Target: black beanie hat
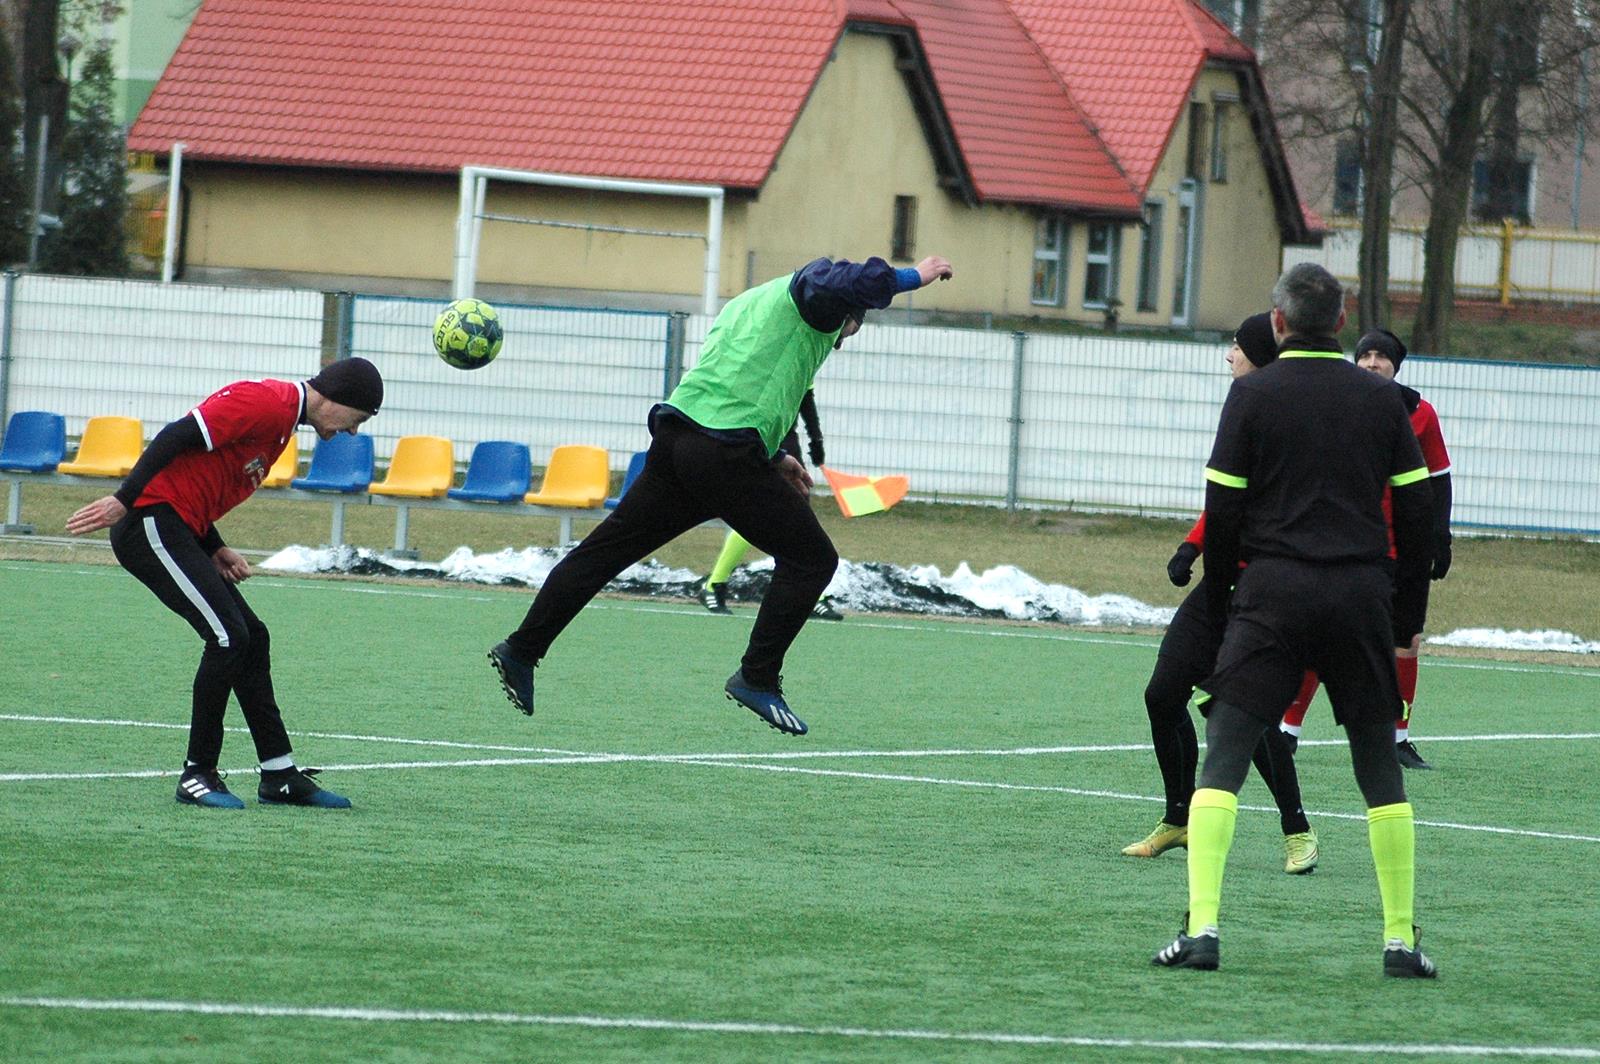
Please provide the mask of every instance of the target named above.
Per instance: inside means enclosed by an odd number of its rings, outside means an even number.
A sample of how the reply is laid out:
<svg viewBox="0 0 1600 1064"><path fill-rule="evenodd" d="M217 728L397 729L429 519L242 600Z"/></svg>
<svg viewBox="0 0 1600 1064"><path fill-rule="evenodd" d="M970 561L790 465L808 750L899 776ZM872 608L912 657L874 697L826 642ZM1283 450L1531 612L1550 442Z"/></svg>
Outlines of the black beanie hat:
<svg viewBox="0 0 1600 1064"><path fill-rule="evenodd" d="M1235 332L1234 340L1255 367L1260 368L1276 360L1279 350L1269 314L1261 313L1245 319Z"/></svg>
<svg viewBox="0 0 1600 1064"><path fill-rule="evenodd" d="M329 363L307 384L331 401L376 415L383 399L383 381L375 364L361 357L352 357Z"/></svg>
<svg viewBox="0 0 1600 1064"><path fill-rule="evenodd" d="M1397 374L1408 349L1398 337L1388 330L1379 329L1364 334L1357 343L1354 357L1358 362L1368 350L1375 350L1386 356L1390 361Z"/></svg>

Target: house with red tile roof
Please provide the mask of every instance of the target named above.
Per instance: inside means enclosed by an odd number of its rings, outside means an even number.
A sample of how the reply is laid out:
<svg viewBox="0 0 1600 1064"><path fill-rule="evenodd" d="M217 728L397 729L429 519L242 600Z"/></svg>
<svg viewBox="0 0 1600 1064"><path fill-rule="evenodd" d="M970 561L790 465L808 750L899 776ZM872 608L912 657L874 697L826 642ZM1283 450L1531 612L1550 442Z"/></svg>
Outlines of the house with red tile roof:
<svg viewBox="0 0 1600 1064"><path fill-rule="evenodd" d="M130 133L129 149L164 156L183 144L181 258L188 279L283 283L442 296L452 280L463 165L537 174L701 186L721 191L720 228L713 242L704 198L490 180L472 264L477 293L492 298L698 308L711 245L719 300L816 257L883 255L907 263L934 252L956 261L962 282L918 293L915 309L1100 321L1109 312L1130 323L1226 329L1264 304L1285 243L1309 238L1252 54L1194 0L454 0L206 0Z"/></svg>

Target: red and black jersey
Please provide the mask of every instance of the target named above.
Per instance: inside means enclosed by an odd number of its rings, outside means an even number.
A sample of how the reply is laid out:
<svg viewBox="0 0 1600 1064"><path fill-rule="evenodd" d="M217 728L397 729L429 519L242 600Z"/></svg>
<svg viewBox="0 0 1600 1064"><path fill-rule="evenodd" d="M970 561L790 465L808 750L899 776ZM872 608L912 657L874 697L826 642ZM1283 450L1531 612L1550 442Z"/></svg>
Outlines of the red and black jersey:
<svg viewBox="0 0 1600 1064"><path fill-rule="evenodd" d="M229 383L190 411L205 441L205 450L184 451L153 476L135 502L136 507L164 503L170 505L197 536L205 536L214 523L257 489L293 434L304 413L305 389L301 383L269 379Z"/></svg>

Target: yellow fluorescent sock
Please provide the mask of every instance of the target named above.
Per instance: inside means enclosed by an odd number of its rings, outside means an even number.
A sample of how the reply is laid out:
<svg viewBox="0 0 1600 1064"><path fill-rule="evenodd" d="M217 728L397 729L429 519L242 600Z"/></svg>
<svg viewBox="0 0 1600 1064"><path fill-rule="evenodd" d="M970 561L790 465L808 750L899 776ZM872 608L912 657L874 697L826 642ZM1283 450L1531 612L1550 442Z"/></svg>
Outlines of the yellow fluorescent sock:
<svg viewBox="0 0 1600 1064"><path fill-rule="evenodd" d="M1414 815L1410 803L1402 802L1368 809L1369 837L1384 913L1384 940L1401 939L1408 947L1413 947L1415 855ZM1191 824L1191 847L1194 829Z"/></svg>
<svg viewBox="0 0 1600 1064"><path fill-rule="evenodd" d="M1189 887L1189 923L1186 932L1191 935L1218 923L1221 889L1227 855L1233 838L1238 800L1235 794L1218 789L1200 788L1193 793L1190 806L1187 859Z"/></svg>
<svg viewBox="0 0 1600 1064"><path fill-rule="evenodd" d="M709 584L727 583L732 573L749 549L749 543L736 532L730 530L718 558L708 579Z"/></svg>

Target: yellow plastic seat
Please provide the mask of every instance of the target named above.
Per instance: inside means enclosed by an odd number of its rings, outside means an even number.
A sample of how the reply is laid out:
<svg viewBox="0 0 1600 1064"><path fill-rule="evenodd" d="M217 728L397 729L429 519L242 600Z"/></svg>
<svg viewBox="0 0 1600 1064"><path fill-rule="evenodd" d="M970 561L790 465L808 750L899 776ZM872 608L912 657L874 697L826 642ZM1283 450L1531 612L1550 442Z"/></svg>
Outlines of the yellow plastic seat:
<svg viewBox="0 0 1600 1064"><path fill-rule="evenodd" d="M285 448L273 465L262 482L261 488L284 488L298 473L298 442L295 435L291 433Z"/></svg>
<svg viewBox="0 0 1600 1064"><path fill-rule="evenodd" d="M398 440L384 480L369 487L368 491L375 495L415 498L440 498L445 496L454 479L453 447L450 440L439 436L404 436Z"/></svg>
<svg viewBox="0 0 1600 1064"><path fill-rule="evenodd" d="M543 506L578 508L599 508L609 492L610 476L607 451L603 448L583 445L564 445L554 449L539 490L525 495L524 502Z"/></svg>
<svg viewBox="0 0 1600 1064"><path fill-rule="evenodd" d="M57 467L57 472L81 476L122 478L127 475L137 461L143 449L142 424L138 419L119 416L99 416L89 419L82 435L77 452L72 461L63 463Z"/></svg>

